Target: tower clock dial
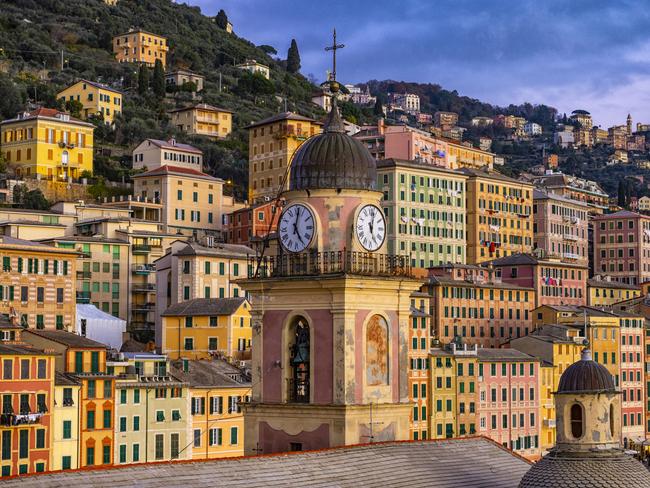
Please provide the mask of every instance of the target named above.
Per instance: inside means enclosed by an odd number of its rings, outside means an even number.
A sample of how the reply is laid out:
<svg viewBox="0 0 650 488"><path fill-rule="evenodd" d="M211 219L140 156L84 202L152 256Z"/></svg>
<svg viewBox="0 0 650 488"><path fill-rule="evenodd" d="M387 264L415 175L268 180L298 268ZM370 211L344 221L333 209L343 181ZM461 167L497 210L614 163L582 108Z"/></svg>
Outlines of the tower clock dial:
<svg viewBox="0 0 650 488"><path fill-rule="evenodd" d="M364 205L358 213L355 226L357 239L364 249L372 252L378 250L382 245L385 239L386 231L385 219L381 209L374 205Z"/></svg>
<svg viewBox="0 0 650 488"><path fill-rule="evenodd" d="M315 231L315 220L312 211L306 206L302 204L294 204L285 208L280 218L278 226L281 245L286 250L290 252L300 252L306 249L312 241Z"/></svg>

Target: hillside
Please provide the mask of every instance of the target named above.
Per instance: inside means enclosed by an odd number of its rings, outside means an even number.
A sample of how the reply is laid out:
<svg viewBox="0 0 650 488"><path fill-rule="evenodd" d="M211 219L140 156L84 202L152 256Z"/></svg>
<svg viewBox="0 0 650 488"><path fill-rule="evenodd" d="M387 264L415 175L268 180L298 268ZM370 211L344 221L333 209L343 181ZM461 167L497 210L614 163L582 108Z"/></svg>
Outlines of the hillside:
<svg viewBox="0 0 650 488"><path fill-rule="evenodd" d="M0 116L10 117L31 104L56 105L55 95L58 90L80 78L95 80L123 89L126 94L122 119L117 121L115 130L97 130L96 144L111 149L112 158L99 156L96 165L97 173L114 180L129 175L126 153L144 137L162 137L175 135L180 139L197 145L206 151L206 162L209 172L237 182L236 192L244 197L247 177L247 135L243 128L250 123L283 110L285 97L288 109L310 116L321 116L322 112L308 101L314 87L303 76L287 73L283 62L274 58L248 41L222 30L212 19L201 14L199 8L172 3L168 0L120 0L114 8L99 0L4 0L0 15L0 72L0 89L4 95L0 103ZM157 99L150 93L139 95L137 91L137 67L118 63L113 59L111 41L113 36L127 31L133 26L168 37L168 66L190 69L206 76L206 85L201 95L203 102L234 111L234 133L229 141L213 143L198 139L192 140L168 126L165 110L191 101L190 94L181 94L173 98ZM271 81L257 79L232 66L246 59L255 59L271 67Z"/></svg>

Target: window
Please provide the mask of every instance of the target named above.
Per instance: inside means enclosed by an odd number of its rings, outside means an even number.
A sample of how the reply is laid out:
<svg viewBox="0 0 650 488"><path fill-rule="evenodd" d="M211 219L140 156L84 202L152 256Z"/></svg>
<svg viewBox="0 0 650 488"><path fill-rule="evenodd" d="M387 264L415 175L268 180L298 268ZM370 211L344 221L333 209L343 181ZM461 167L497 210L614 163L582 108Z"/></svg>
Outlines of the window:
<svg viewBox="0 0 650 488"><path fill-rule="evenodd" d="M95 380L88 380L87 387L87 397L90 398L95 398L96 394L96 384Z"/></svg>
<svg viewBox="0 0 650 488"><path fill-rule="evenodd" d="M133 419L133 431L139 431L140 429L140 417L138 416L134 416Z"/></svg>
<svg viewBox="0 0 650 488"><path fill-rule="evenodd" d="M38 379L45 379L47 376L47 360L43 359L39 359L37 365L37 375Z"/></svg>
<svg viewBox="0 0 650 488"><path fill-rule="evenodd" d="M11 447L12 435L12 431L4 430L2 433L1 457L3 460L11 460L12 445Z"/></svg>
<svg viewBox="0 0 650 488"><path fill-rule="evenodd" d="M36 449L41 449L45 448L45 429L37 429L36 432Z"/></svg>
<svg viewBox="0 0 650 488"><path fill-rule="evenodd" d="M95 465L95 452L94 447L87 447L86 450L86 465L91 466Z"/></svg>
<svg viewBox="0 0 650 488"><path fill-rule="evenodd" d="M201 429L194 429L193 434L193 447L200 447L201 445Z"/></svg>
<svg viewBox="0 0 650 488"><path fill-rule="evenodd" d="M109 445L104 445L103 448L103 464L110 464L111 462L111 446Z"/></svg>
<svg viewBox="0 0 650 488"><path fill-rule="evenodd" d="M121 389L120 392L120 403L122 404L126 404L127 402L127 390L125 389Z"/></svg>
<svg viewBox="0 0 650 488"><path fill-rule="evenodd" d="M71 434L72 425L72 421L68 420L64 420L66 421L63 421L63 439L71 439L72 435Z"/></svg>
<svg viewBox="0 0 650 488"><path fill-rule="evenodd" d="M126 463L127 451L127 446L123 444L119 446L119 462L122 463Z"/></svg>
<svg viewBox="0 0 650 488"><path fill-rule="evenodd" d="M172 419L173 421L177 421L181 420L180 410L172 410Z"/></svg>
<svg viewBox="0 0 650 488"><path fill-rule="evenodd" d="M201 414L202 416L205 412L205 399L202 397L192 397L191 411L192 415Z"/></svg>
<svg viewBox="0 0 650 488"><path fill-rule="evenodd" d="M21 367L21 379L29 379L30 375L30 360L28 359L21 359L20 365Z"/></svg>
<svg viewBox="0 0 650 488"><path fill-rule="evenodd" d="M95 427L95 411L90 409L87 413L87 419L86 426L87 424L87 429L94 429Z"/></svg>
<svg viewBox="0 0 650 488"><path fill-rule="evenodd" d="M62 456L62 469L65 470L71 469L71 456Z"/></svg>
<svg viewBox="0 0 650 488"><path fill-rule="evenodd" d="M230 432L230 444L233 445L237 445L238 443L238 427L231 427Z"/></svg>
<svg viewBox="0 0 650 488"><path fill-rule="evenodd" d="M126 432L127 428L127 418L125 417L120 417L119 420L119 431L122 432Z"/></svg>
<svg viewBox="0 0 650 488"><path fill-rule="evenodd" d="M583 407L579 404L576 403L571 406L570 413L570 417L571 433L573 437L577 439L582 437L583 433Z"/></svg>
<svg viewBox="0 0 650 488"><path fill-rule="evenodd" d="M140 448L139 444L133 444L132 451L132 461L135 462L139 462L140 457L139 454L140 451L139 446Z"/></svg>
<svg viewBox="0 0 650 488"><path fill-rule="evenodd" d="M165 418L164 412L163 410L160 410L156 411L156 421L159 422L164 422Z"/></svg>
<svg viewBox="0 0 650 488"><path fill-rule="evenodd" d="M162 434L156 434L155 437L155 459L158 460L162 460L164 456L164 435Z"/></svg>
<svg viewBox="0 0 650 488"><path fill-rule="evenodd" d="M190 351L194 349L194 346L193 348L194 343L193 338L185 338L184 343L184 349Z"/></svg>

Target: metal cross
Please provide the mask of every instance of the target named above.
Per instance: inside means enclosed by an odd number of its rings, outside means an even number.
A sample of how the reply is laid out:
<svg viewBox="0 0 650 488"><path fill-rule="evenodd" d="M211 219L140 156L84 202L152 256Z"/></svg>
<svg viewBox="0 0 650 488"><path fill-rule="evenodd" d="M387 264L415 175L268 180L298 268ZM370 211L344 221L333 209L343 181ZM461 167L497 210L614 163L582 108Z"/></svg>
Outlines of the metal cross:
<svg viewBox="0 0 650 488"><path fill-rule="evenodd" d="M333 31L333 45L325 47L325 51L333 51L333 67L331 75L331 81L336 80L336 53L337 49L345 48L345 44L337 44L336 39L336 28Z"/></svg>

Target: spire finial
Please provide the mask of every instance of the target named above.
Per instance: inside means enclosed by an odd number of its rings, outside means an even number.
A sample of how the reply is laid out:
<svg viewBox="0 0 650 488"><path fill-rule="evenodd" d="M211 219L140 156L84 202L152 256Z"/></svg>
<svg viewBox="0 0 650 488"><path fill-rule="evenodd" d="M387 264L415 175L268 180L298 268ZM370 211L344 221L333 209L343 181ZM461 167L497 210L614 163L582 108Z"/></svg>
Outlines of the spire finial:
<svg viewBox="0 0 650 488"><path fill-rule="evenodd" d="M334 27L333 32L333 42L331 46L324 47L326 51L332 51L332 70L328 80L329 84L330 90L333 94L337 93L339 90L339 85L336 79L336 51L345 47L345 44L337 44L337 39L336 30Z"/></svg>

